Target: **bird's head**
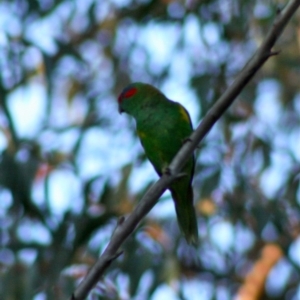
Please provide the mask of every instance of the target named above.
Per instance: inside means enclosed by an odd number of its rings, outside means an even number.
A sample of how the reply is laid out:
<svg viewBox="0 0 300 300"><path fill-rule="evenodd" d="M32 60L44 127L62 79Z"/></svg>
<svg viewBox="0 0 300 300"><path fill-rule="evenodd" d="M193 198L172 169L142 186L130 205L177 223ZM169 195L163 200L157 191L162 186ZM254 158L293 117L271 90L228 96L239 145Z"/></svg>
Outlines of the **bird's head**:
<svg viewBox="0 0 300 300"><path fill-rule="evenodd" d="M141 110L147 106L150 102L154 103L155 95L162 94L159 90L149 84L138 82L129 85L122 91L118 98L119 113L125 112L129 114L134 114L134 111Z"/></svg>
<svg viewBox="0 0 300 300"><path fill-rule="evenodd" d="M123 90L119 96L118 99L119 112L121 113L124 112L128 112L128 109L133 101L138 96L139 92L139 85L141 84L135 83L129 85L125 88Z"/></svg>

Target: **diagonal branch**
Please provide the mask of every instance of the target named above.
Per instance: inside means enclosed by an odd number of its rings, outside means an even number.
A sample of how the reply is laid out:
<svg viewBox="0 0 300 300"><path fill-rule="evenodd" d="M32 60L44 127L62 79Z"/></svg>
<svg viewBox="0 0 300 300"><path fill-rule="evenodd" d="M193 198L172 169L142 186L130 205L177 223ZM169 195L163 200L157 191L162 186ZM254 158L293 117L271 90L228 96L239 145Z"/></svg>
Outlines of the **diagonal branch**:
<svg viewBox="0 0 300 300"><path fill-rule="evenodd" d="M139 223L157 202L159 198L175 178L194 151L199 143L206 135L216 122L233 102L237 96L254 75L262 66L267 59L278 53L272 51L272 48L290 19L300 5L300 0L290 0L284 9L279 12L272 27L261 45L230 87L225 92L208 112L198 127L190 137L187 143L185 143L175 157L170 165L171 174L164 174L147 192L141 200L133 212L129 215L127 219L118 225L107 247L97 262L91 269L87 275L74 292L70 299L73 300L80 300L85 299L90 291L100 278L113 260L119 255L119 248L136 228Z"/></svg>

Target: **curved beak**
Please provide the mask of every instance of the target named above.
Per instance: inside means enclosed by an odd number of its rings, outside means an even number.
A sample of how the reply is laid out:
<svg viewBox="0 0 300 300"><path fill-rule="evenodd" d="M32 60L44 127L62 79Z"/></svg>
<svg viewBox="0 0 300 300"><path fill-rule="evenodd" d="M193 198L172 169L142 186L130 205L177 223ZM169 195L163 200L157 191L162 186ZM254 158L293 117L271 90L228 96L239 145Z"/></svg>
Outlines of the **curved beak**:
<svg viewBox="0 0 300 300"><path fill-rule="evenodd" d="M120 106L119 104L118 110L121 115L124 111Z"/></svg>

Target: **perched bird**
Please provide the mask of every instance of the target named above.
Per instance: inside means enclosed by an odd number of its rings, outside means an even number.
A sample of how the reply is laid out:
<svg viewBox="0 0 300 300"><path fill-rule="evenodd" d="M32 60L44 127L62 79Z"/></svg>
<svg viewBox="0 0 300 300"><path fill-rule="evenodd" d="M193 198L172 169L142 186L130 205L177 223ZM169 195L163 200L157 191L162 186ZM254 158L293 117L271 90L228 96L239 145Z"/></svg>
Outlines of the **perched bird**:
<svg viewBox="0 0 300 300"><path fill-rule="evenodd" d="M148 84L138 82L129 85L124 89L118 98L119 109L120 113L124 112L129 114L135 119L136 123L137 134L145 151L146 155L154 167L159 176L163 174L186 139L189 137L193 130L189 114L183 106L177 102L169 100L164 94L154 87ZM177 217L180 228L189 244L197 245L198 239L198 232L197 221L193 203L193 195L192 182L195 164L193 156L187 163L183 170L185 176L178 178L170 185L169 189L174 200Z"/></svg>

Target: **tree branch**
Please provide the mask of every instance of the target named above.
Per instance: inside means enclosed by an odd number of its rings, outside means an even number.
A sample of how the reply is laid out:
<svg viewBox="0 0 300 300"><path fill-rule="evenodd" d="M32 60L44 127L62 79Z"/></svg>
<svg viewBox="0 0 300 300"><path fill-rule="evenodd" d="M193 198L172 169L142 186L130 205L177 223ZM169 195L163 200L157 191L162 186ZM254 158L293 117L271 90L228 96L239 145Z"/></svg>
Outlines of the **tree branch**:
<svg viewBox="0 0 300 300"><path fill-rule="evenodd" d="M15 126L14 122L8 107L7 102L7 93L6 89L2 86L0 88L0 107L2 107L4 114L7 120L8 126L10 131L11 139L10 144L15 152L19 145L19 140ZM0 80L2 79L0 75Z"/></svg>
<svg viewBox="0 0 300 300"><path fill-rule="evenodd" d="M198 127L189 138L187 143L184 144L171 163L169 167L171 174L164 174L148 191L141 200L133 212L128 217L125 221L118 225L107 247L97 262L91 269L87 275L74 292L70 299L73 300L80 300L84 299L103 274L110 264L119 254L119 248L134 230L142 219L153 207L157 203L159 198L178 174L190 157L200 142L232 103L245 86L270 56L277 54L276 52L272 52L272 48L290 19L300 5L300 0L291 0L282 11L279 11L272 27L261 45L230 87L225 92L208 112Z"/></svg>

